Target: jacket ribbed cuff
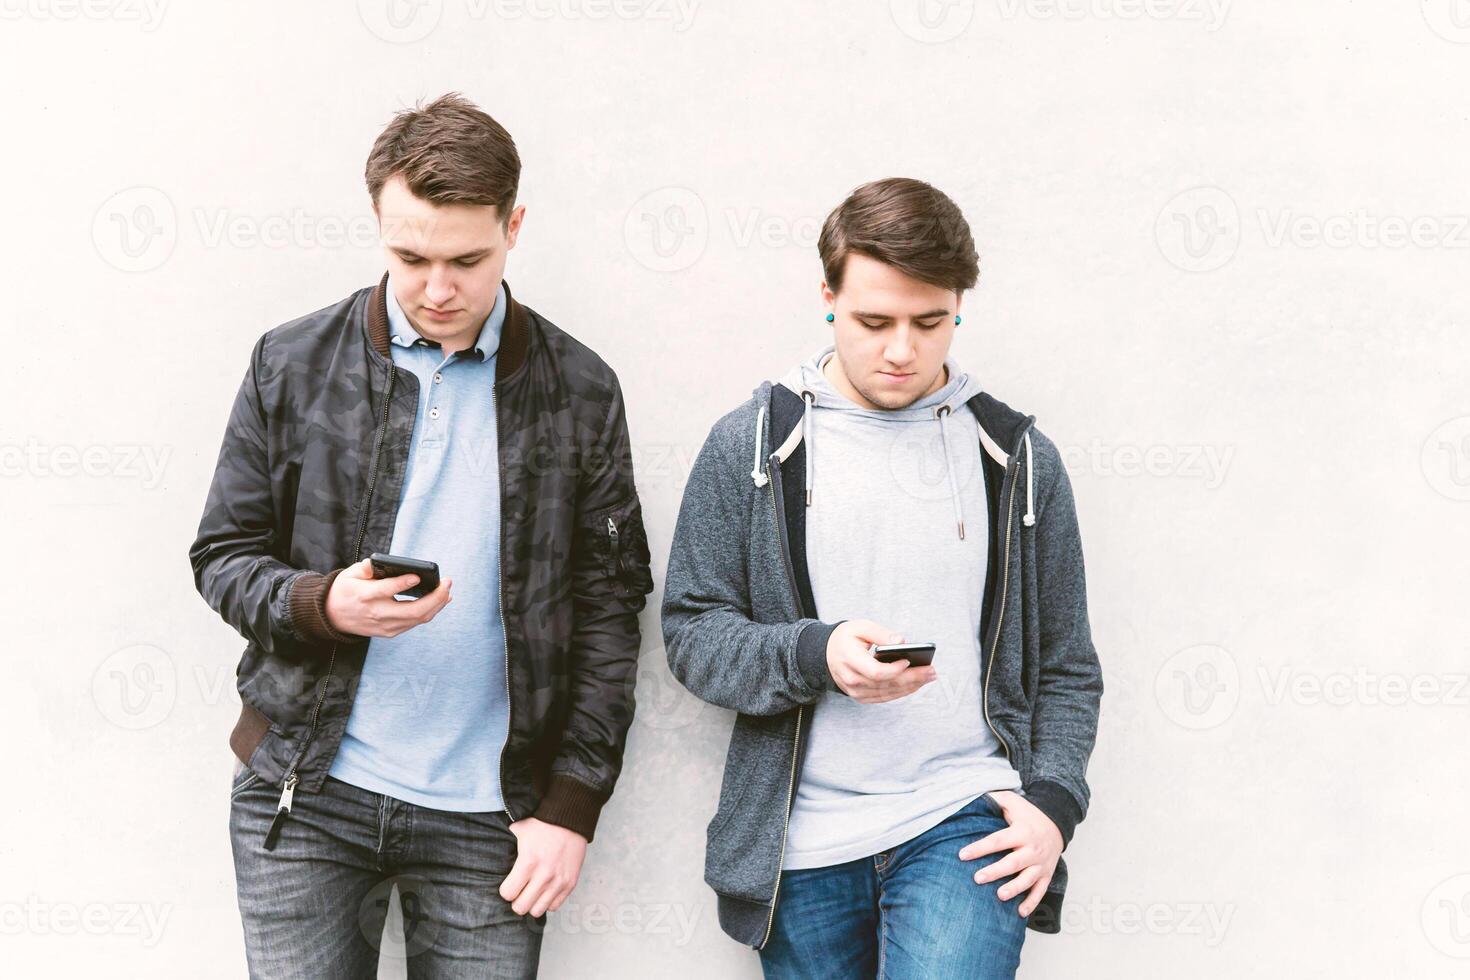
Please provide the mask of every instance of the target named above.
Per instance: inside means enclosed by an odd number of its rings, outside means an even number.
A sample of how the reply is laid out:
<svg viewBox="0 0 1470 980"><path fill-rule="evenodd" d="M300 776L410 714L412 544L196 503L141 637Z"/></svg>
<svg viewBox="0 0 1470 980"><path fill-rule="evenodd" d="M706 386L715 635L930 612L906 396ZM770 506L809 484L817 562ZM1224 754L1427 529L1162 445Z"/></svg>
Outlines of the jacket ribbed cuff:
<svg viewBox="0 0 1470 980"><path fill-rule="evenodd" d="M814 622L804 627L798 636L796 651L796 663L803 679L812 689L820 691L840 690L831 676L826 654L828 642L832 633L842 621L832 624Z"/></svg>
<svg viewBox="0 0 1470 980"><path fill-rule="evenodd" d="M582 835L590 844L602 809L608 799L608 794L602 794L576 779L559 773L552 773L549 777L547 787L534 815L538 820L564 827Z"/></svg>
<svg viewBox="0 0 1470 980"><path fill-rule="evenodd" d="M1056 825L1062 836L1064 850L1074 834L1076 827L1084 817L1084 812L1070 791L1058 783L1046 780L1036 780L1024 786L1024 797L1039 809Z"/></svg>
<svg viewBox="0 0 1470 980"><path fill-rule="evenodd" d="M351 634L343 633L333 628L327 617L325 607L327 596L336 577L343 569L339 568L325 574L310 571L296 577L291 584L287 600L289 625L294 632L305 640L317 642L348 642L361 638Z"/></svg>

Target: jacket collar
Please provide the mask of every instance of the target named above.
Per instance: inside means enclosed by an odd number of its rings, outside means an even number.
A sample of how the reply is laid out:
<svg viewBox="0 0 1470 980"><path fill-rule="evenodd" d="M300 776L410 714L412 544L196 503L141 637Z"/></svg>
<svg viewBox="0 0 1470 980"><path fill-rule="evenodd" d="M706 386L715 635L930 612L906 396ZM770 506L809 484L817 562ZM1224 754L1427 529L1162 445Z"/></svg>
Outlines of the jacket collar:
<svg viewBox="0 0 1470 980"><path fill-rule="evenodd" d="M497 382L509 377L525 362L529 348L530 325L527 311L513 296L508 281L502 281L508 303L497 356L496 375ZM388 276L386 271L370 294L368 301L367 332L370 344L377 353L385 358L390 358L389 339L390 334L386 300Z"/></svg>

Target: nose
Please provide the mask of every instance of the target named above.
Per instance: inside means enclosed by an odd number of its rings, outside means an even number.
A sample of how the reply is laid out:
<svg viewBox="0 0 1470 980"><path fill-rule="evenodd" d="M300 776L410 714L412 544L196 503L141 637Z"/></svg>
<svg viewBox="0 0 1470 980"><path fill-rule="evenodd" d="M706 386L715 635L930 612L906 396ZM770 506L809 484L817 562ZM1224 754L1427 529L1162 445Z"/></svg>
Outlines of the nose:
<svg viewBox="0 0 1470 980"><path fill-rule="evenodd" d="M893 330L884 347L884 355L888 362L897 367L903 367L912 361L916 355L912 339L911 329L907 323L901 323Z"/></svg>
<svg viewBox="0 0 1470 980"><path fill-rule="evenodd" d="M430 271L425 288L425 297L431 305L441 308L445 307L453 298L455 291L454 285L448 269L437 268Z"/></svg>

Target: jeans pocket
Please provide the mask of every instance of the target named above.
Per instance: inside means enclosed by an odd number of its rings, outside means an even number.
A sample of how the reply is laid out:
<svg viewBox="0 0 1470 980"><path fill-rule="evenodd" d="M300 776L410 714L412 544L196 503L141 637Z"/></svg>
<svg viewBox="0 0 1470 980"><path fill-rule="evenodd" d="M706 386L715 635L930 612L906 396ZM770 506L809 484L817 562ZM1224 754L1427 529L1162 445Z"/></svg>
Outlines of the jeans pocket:
<svg viewBox="0 0 1470 980"><path fill-rule="evenodd" d="M1004 815L1001 808L990 792L985 792L976 801L981 803L983 809L990 815L1000 820L1004 821Z"/></svg>
<svg viewBox="0 0 1470 980"><path fill-rule="evenodd" d="M259 774L247 766L242 766L239 772L235 773L231 784L230 797L233 800L250 787L261 781Z"/></svg>

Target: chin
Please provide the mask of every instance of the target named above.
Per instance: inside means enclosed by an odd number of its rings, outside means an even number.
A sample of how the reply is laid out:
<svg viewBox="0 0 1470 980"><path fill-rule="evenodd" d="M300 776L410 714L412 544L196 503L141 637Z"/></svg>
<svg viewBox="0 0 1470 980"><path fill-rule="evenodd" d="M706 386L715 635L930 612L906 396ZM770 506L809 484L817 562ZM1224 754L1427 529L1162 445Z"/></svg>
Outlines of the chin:
<svg viewBox="0 0 1470 980"><path fill-rule="evenodd" d="M918 397L916 392L902 390L897 391L890 389L886 390L882 389L859 390L867 401L886 410L895 410L905 408L917 401Z"/></svg>

